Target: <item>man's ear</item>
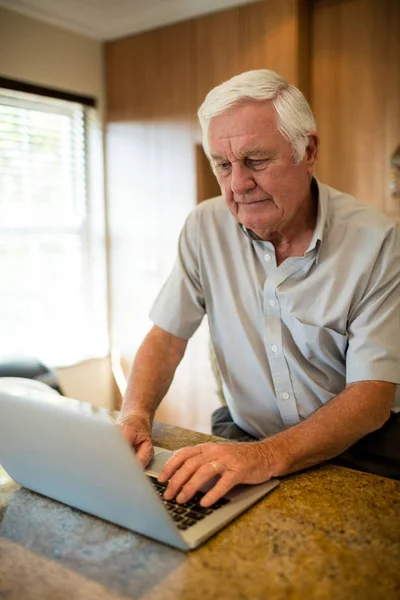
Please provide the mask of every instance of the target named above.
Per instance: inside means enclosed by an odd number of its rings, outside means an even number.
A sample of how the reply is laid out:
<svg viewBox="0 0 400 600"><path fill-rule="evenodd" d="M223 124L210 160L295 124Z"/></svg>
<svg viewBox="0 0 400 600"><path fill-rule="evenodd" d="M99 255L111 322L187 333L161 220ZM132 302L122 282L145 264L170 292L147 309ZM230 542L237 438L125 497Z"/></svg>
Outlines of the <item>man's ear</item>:
<svg viewBox="0 0 400 600"><path fill-rule="evenodd" d="M305 154L305 158L304 158L309 174L313 174L315 171L318 154L319 146L319 138L316 132L309 133L309 138L308 143Z"/></svg>

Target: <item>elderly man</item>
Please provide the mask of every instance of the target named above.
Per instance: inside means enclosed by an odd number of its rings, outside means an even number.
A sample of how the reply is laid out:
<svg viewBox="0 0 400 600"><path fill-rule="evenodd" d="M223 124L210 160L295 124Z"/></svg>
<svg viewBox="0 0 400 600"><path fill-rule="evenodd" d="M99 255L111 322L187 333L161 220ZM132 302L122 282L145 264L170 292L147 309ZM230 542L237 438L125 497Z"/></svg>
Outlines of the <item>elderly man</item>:
<svg viewBox="0 0 400 600"><path fill-rule="evenodd" d="M145 466L152 456L151 423L156 409L166 393L190 339L206 313L230 416L237 429L254 441L203 444L177 451L164 468L159 480L170 480L164 497L187 502L203 484L220 475L201 503L209 507L237 483L255 484L335 458L362 438L383 427L396 404L396 384L400 384L399 341L400 242L397 226L378 211L317 181L314 176L319 142L312 112L302 93L274 72L261 70L242 73L210 91L199 111L204 147L221 188L222 196L201 204L190 214L181 233L177 263L154 304L150 315L154 325L143 342L135 359L121 413L120 428Z"/></svg>

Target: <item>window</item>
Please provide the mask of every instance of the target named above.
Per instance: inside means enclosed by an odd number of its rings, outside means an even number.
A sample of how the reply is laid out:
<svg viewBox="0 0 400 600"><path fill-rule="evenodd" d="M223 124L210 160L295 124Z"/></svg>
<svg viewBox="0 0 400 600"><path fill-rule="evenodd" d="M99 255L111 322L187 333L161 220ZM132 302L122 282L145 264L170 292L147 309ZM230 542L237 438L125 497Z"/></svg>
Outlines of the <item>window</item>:
<svg viewBox="0 0 400 600"><path fill-rule="evenodd" d="M96 120L96 111L77 103L8 90L0 88L0 355L33 355L54 366L68 365L87 358L106 355L108 351L104 221L101 129Z"/></svg>

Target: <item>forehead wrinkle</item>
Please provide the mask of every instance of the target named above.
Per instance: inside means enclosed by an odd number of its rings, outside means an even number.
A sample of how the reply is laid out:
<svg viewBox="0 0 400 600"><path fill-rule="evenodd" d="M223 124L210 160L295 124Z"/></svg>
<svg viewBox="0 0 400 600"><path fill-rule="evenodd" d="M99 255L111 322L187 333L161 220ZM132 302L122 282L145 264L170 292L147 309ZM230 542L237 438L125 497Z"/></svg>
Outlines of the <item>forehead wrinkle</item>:
<svg viewBox="0 0 400 600"><path fill-rule="evenodd" d="M251 147L242 149L236 154L232 147L230 150L233 155L234 155L237 160L241 160L241 159L259 155L263 155L264 156L270 152L261 145ZM220 160L225 158L225 156L218 154L211 154L211 157L215 160Z"/></svg>

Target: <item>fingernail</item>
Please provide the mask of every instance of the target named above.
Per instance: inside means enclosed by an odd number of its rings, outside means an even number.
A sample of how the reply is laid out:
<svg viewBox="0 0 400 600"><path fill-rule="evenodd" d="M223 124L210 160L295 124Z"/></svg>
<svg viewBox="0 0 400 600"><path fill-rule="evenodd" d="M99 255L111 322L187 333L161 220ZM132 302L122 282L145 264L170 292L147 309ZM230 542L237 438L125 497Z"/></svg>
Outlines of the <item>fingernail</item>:
<svg viewBox="0 0 400 600"><path fill-rule="evenodd" d="M173 495L170 490L166 490L164 493L164 499L168 500L172 499Z"/></svg>
<svg viewBox="0 0 400 600"><path fill-rule="evenodd" d="M184 503L186 499L185 494L181 492L177 497L176 499L178 503Z"/></svg>

